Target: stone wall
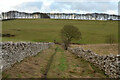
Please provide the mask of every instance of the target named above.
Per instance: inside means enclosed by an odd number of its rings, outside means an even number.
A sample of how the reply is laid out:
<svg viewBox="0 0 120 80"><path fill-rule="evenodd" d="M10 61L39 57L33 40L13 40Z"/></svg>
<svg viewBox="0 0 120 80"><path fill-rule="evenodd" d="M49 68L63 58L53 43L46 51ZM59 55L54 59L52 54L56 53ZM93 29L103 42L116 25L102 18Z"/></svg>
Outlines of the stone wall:
<svg viewBox="0 0 120 80"><path fill-rule="evenodd" d="M4 70L10 67L17 62L19 62L25 58L26 57L35 55L41 51L48 48L54 44L55 43L38 43L24 42L14 42L16 43L12 42L2 42L1 44L0 42L0 46L2 50L0 50L0 53L1 57L0 57L2 64L1 62L2 68L2 70Z"/></svg>
<svg viewBox="0 0 120 80"><path fill-rule="evenodd" d="M81 48L69 48L68 50L79 57L81 57L93 64L101 69L101 70L105 71L105 74L109 76L111 78L120 78L120 55L115 56L117 55L109 55L103 56L96 54L89 50L85 50Z"/></svg>

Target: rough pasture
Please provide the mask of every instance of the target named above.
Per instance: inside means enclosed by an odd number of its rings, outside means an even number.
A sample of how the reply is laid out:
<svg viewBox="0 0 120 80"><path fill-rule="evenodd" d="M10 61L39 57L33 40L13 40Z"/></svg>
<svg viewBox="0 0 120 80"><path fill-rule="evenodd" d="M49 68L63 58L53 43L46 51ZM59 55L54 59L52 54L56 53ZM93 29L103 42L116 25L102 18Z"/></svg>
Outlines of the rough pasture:
<svg viewBox="0 0 120 80"><path fill-rule="evenodd" d="M69 25L73 25L79 28L82 34L82 40L80 41L72 41L75 42L83 44L91 44L102 43L106 43L105 40L106 40L106 36L112 34L115 36L117 43L118 35L118 21L98 21L78 20L63 20L47 19L19 19L17 20L3 21L3 26L2 28L3 34L9 34L16 35L13 37L3 37L3 41L15 41L13 42L19 41L23 41L40 42L53 42L55 40L59 42L61 41L60 36L60 31L64 25L69 24Z"/></svg>

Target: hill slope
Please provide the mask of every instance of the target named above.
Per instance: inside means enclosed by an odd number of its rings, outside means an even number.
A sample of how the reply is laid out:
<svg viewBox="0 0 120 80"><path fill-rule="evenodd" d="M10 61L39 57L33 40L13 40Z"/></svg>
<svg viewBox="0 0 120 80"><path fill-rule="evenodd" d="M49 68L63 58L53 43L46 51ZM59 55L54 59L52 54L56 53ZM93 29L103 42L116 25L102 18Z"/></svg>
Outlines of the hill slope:
<svg viewBox="0 0 120 80"><path fill-rule="evenodd" d="M3 41L27 41L40 42L38 41L45 42L53 42L55 40L59 42L61 41L60 38L60 31L64 25L70 24L68 25L73 25L79 28L82 34L82 40L80 41L72 41L75 42L85 44L90 44L101 43L105 43L107 37L106 36L110 34L113 34L116 38L117 41L118 37L118 22L116 21L91 21L83 20L85 21L79 20L63 20L47 19L21 19L17 20L13 20L7 21L3 21L3 30L2 28L3 34L7 34L16 35L13 37L3 37Z"/></svg>

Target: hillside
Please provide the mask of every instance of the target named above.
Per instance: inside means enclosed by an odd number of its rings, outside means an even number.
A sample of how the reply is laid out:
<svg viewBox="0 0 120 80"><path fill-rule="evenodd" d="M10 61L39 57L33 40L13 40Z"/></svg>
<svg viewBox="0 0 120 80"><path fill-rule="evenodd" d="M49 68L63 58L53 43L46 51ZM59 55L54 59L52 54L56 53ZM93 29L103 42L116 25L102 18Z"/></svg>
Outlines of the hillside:
<svg viewBox="0 0 120 80"><path fill-rule="evenodd" d="M3 37L3 41L23 41L40 42L53 42L55 39L58 43L59 42L61 41L60 36L60 31L64 25L70 24L68 25L73 25L79 28L82 34L82 40L80 41L72 41L75 42L83 44L91 44L106 43L107 36L111 34L115 36L117 43L118 35L118 22L116 21L98 21L78 20L63 20L47 19L17 19L19 20L15 20L3 21L3 26L2 28L3 34L15 35L13 36Z"/></svg>

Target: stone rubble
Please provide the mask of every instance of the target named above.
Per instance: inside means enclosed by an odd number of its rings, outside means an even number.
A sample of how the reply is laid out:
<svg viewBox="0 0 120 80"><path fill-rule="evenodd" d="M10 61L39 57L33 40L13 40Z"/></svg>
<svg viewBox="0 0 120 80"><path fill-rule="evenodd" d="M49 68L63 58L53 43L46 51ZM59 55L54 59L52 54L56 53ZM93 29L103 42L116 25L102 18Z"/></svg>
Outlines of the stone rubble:
<svg viewBox="0 0 120 80"><path fill-rule="evenodd" d="M55 44L53 43L40 43L34 42L36 43L28 42L1 42L0 45L0 68L1 66L3 71L4 70L10 67L14 64L21 61L26 57L35 55L43 50L48 48L53 45Z"/></svg>
<svg viewBox="0 0 120 80"><path fill-rule="evenodd" d="M79 57L81 57L86 60L93 64L102 70L106 72L104 73L109 76L111 78L120 78L120 55L115 56L117 55L110 55L104 56L96 54L89 50L85 50L81 48L69 48L68 50Z"/></svg>

